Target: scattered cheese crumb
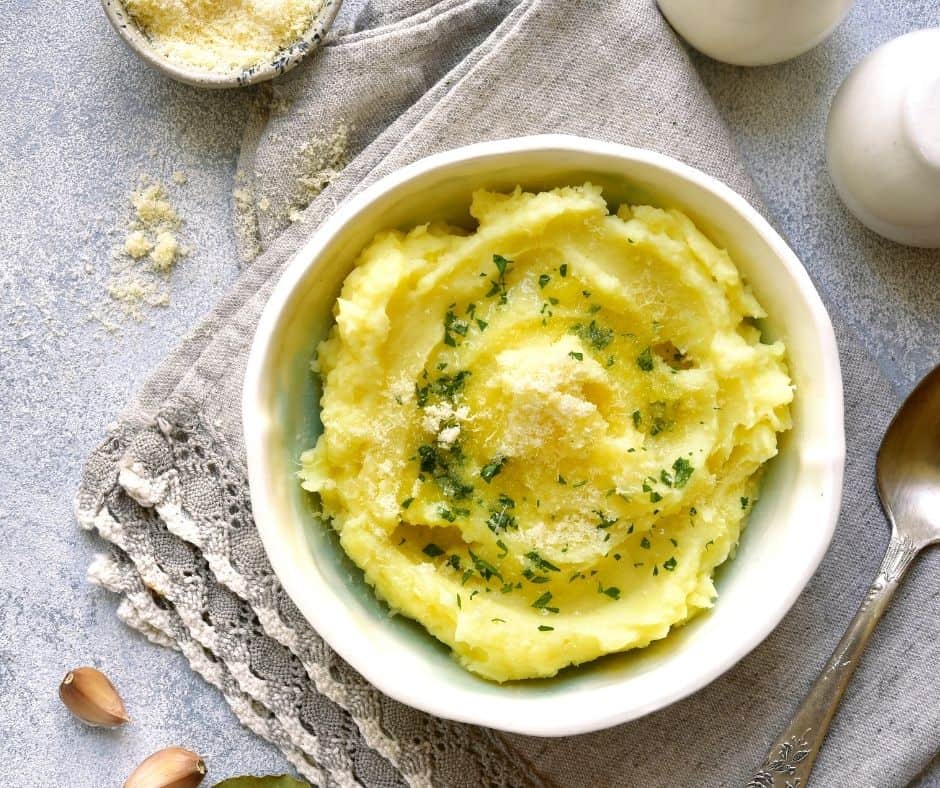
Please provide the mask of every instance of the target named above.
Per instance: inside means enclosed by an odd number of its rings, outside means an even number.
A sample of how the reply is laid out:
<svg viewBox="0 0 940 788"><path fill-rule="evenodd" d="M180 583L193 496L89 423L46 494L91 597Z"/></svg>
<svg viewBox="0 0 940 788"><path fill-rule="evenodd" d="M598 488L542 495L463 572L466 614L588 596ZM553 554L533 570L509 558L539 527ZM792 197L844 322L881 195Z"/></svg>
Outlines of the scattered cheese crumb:
<svg viewBox="0 0 940 788"><path fill-rule="evenodd" d="M131 200L138 220L146 227L161 225L175 226L179 224L179 217L169 201L164 187L158 183L145 184L132 193Z"/></svg>
<svg viewBox="0 0 940 788"><path fill-rule="evenodd" d="M171 176L172 182L177 185L185 185L188 181L188 177L185 172L179 171L175 171Z"/></svg>
<svg viewBox="0 0 940 788"><path fill-rule="evenodd" d="M155 244L151 253L151 259L156 270L162 272L168 272L174 265L181 252L180 246L176 236L173 232L165 230L158 233Z"/></svg>
<svg viewBox="0 0 940 788"><path fill-rule="evenodd" d="M153 245L142 230L136 230L131 232L126 236L124 244L124 251L134 259L139 259L150 253L153 248Z"/></svg>
<svg viewBox="0 0 940 788"><path fill-rule="evenodd" d="M323 0L180 0L123 0L126 10L161 54L173 61L216 73L231 73L274 59L278 53L300 39L322 7Z"/></svg>
<svg viewBox="0 0 940 788"><path fill-rule="evenodd" d="M302 210L332 182L347 163L347 153L351 129L348 125L340 123L330 132L321 131L319 135L305 145L297 154L299 158L298 165L299 174L295 194L292 200L293 209Z"/></svg>
<svg viewBox="0 0 940 788"><path fill-rule="evenodd" d="M112 250L112 271L104 287L108 295L119 311L112 316L127 315L141 321L144 306L161 307L169 305L169 296L166 286L166 277L172 270L179 258L189 251L180 244L177 234L182 222L163 185L143 175L129 197L133 212L126 224L126 232L123 243ZM116 324L99 310L93 314L109 331ZM182 172L170 176L174 183L185 182L186 176Z"/></svg>

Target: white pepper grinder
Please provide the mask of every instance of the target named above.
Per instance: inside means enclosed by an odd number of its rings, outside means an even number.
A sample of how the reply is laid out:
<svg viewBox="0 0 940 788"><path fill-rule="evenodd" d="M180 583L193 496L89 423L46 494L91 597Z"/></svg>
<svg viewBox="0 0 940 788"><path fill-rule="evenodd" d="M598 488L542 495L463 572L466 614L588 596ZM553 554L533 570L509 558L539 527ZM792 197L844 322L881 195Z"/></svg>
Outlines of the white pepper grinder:
<svg viewBox="0 0 940 788"><path fill-rule="evenodd" d="M826 152L829 172L836 190L848 209L870 229L889 239L905 245L934 248L940 247L940 27L902 35L870 53L848 76L833 99L826 132Z"/></svg>
<svg viewBox="0 0 940 788"><path fill-rule="evenodd" d="M774 64L790 59L807 51L828 37L853 5L853 0L657 0L661 12L676 31L693 47L712 58L735 65L753 66Z"/></svg>

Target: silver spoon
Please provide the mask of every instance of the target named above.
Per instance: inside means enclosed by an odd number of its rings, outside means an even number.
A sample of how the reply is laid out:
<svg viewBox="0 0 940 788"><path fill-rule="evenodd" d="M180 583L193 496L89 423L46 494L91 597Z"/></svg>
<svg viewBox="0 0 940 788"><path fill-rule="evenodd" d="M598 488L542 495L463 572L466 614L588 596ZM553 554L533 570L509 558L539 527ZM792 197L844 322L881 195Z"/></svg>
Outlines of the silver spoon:
<svg viewBox="0 0 940 788"><path fill-rule="evenodd" d="M878 453L876 468L878 490L882 505L892 527L891 539L879 571L859 609L829 660L785 729L773 743L763 764L747 784L747 788L806 788L815 760L840 701L872 633L913 560L926 547L940 541L940 369L939 365L923 379L905 401L888 428Z"/></svg>

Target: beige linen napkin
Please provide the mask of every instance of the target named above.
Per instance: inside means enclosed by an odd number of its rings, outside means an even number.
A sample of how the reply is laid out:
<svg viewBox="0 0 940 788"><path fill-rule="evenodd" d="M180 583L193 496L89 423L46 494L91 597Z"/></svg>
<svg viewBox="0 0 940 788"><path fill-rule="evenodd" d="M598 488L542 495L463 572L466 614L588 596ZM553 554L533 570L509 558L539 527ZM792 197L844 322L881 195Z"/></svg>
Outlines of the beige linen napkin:
<svg viewBox="0 0 940 788"><path fill-rule="evenodd" d="M290 256L337 204L383 175L424 155L475 141L549 131L573 133L651 148L681 159L721 179L759 206L753 186L686 54L650 0L579 2L572 0L413 0L370 5L362 17L371 27L338 35L309 62L261 95L239 159L238 232L246 269L236 285L147 382L87 465L76 508L81 525L96 529L114 547L91 568L92 579L123 596L120 616L155 641L182 650L196 670L221 689L244 724L275 743L308 779L322 785L563 786L743 786L827 656L874 573L888 535L872 487L874 450L897 402L881 374L835 314L845 379L849 455L844 510L832 548L804 595L771 637L727 674L694 696L643 719L603 732L553 741L506 735L428 717L386 698L337 658L306 624L270 570L253 525L245 475L239 404L245 360L259 313ZM901 786L927 764L940 742L940 616L923 614L924 603L940 594L940 574L933 556L917 566L877 635L842 706L814 775L818 785Z"/></svg>

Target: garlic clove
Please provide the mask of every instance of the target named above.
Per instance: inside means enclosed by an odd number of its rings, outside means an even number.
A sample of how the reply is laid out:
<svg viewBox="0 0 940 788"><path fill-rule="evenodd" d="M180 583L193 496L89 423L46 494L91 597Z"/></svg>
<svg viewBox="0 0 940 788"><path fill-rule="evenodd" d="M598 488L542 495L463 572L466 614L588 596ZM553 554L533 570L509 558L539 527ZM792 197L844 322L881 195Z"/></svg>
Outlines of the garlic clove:
<svg viewBox="0 0 940 788"><path fill-rule="evenodd" d="M171 747L156 752L143 761L132 773L125 782L123 788L194 788L200 784L207 772L205 764L201 758L194 753L179 747Z"/></svg>
<svg viewBox="0 0 940 788"><path fill-rule="evenodd" d="M92 667L81 667L68 672L59 686L59 695L66 707L78 718L89 725L110 728L117 727L129 721L122 699L110 681L104 674Z"/></svg>

